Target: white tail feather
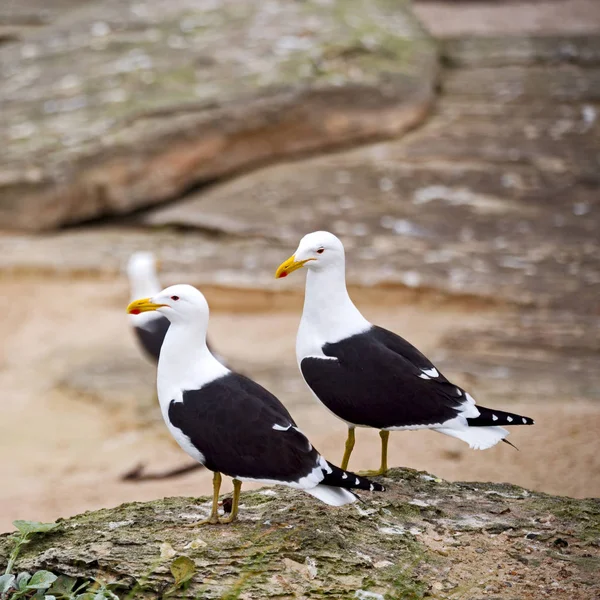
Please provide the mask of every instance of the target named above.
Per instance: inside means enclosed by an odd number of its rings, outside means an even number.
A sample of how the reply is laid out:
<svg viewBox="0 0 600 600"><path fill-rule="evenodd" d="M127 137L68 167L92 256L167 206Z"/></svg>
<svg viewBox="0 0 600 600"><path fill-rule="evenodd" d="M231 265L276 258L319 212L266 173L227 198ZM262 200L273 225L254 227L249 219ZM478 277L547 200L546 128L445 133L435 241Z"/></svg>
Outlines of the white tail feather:
<svg viewBox="0 0 600 600"><path fill-rule="evenodd" d="M467 425L459 426L454 423L452 427L443 427L435 428L435 431L460 439L469 444L470 448L481 450L487 449L495 445L508 435L509 431L499 426L471 427Z"/></svg>
<svg viewBox="0 0 600 600"><path fill-rule="evenodd" d="M357 501L356 496L348 490L341 488L321 484L309 489L305 489L303 490L325 503L334 506L340 506Z"/></svg>

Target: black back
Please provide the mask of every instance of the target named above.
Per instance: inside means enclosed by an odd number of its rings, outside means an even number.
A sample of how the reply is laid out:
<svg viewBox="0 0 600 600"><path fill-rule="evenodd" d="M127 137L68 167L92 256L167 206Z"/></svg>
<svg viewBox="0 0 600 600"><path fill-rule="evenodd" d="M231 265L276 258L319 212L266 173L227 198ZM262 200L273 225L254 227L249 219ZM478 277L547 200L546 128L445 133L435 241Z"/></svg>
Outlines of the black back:
<svg viewBox="0 0 600 600"><path fill-rule="evenodd" d="M422 379L423 369L434 369L433 365L424 355L408 342L394 333L374 325L369 331L323 346L324 355L338 359L303 358L300 368L307 383L320 400L335 414L349 423L380 428L399 426L432 425L439 424L455 417L461 404L465 401L464 392L451 383L440 373L436 378Z"/></svg>
<svg viewBox="0 0 600 600"><path fill-rule="evenodd" d="M160 350L166 334L170 326L170 322L166 317L162 316L148 321L142 326L134 326L134 330L137 338L141 346L147 357L157 363L160 355Z"/></svg>
<svg viewBox="0 0 600 600"><path fill-rule="evenodd" d="M260 385L241 375L231 373L206 385L198 390L191 390L183 392L183 402L171 401L168 416L171 423L182 431L205 457L205 464L208 469L221 472L227 475L281 481L295 481L311 472L317 464L320 455L310 444L305 436L295 428L295 423L287 410L279 400ZM274 424L288 429L284 431L273 429Z"/></svg>

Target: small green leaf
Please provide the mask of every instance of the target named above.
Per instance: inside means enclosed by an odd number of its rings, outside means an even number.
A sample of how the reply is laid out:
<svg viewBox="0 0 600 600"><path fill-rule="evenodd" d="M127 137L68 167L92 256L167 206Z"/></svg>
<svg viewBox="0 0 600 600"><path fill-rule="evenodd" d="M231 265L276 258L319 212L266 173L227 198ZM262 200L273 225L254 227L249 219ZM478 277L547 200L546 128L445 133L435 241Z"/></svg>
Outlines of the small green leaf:
<svg viewBox="0 0 600 600"><path fill-rule="evenodd" d="M196 570L195 563L189 558L185 556L180 556L171 563L170 569L172 574L175 579L175 585L179 587L180 586L192 578Z"/></svg>
<svg viewBox="0 0 600 600"><path fill-rule="evenodd" d="M75 600L94 600L94 593L86 592L87 593L80 594L75 597Z"/></svg>
<svg viewBox="0 0 600 600"><path fill-rule="evenodd" d="M56 600L56 596L52 595L45 595L44 598L44 600Z"/></svg>
<svg viewBox="0 0 600 600"><path fill-rule="evenodd" d="M59 526L57 523L45 523L33 521L17 520L13 521L13 525L24 535L28 535L32 533L44 533L52 530Z"/></svg>
<svg viewBox="0 0 600 600"><path fill-rule="evenodd" d="M58 594L60 596L66 595L70 595L74 589L77 580L73 578L66 575L60 575L54 583L49 591L54 594Z"/></svg>
<svg viewBox="0 0 600 600"><path fill-rule="evenodd" d="M57 576L50 572L45 570L40 570L33 574L27 586L28 589L47 589L57 580Z"/></svg>
<svg viewBox="0 0 600 600"><path fill-rule="evenodd" d="M7 593L9 589L13 587L15 583L15 576L9 573L0 576L0 596Z"/></svg>
<svg viewBox="0 0 600 600"><path fill-rule="evenodd" d="M20 573L19 573L16 579L16 585L17 589L21 591L26 589L28 583L31 577L31 575L27 572L22 572Z"/></svg>

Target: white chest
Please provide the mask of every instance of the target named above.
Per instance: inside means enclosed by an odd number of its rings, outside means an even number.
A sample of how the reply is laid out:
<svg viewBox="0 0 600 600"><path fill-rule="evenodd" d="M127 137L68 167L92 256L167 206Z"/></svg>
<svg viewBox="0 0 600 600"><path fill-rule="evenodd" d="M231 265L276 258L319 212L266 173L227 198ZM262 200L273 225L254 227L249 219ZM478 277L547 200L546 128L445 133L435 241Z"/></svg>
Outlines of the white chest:
<svg viewBox="0 0 600 600"><path fill-rule="evenodd" d="M327 358L324 354L322 349L326 342L323 332L310 324L307 320L303 319L300 324L296 341L296 351L298 364L305 358L310 356L314 357Z"/></svg>
<svg viewBox="0 0 600 600"><path fill-rule="evenodd" d="M159 391L159 398L162 416L167 427L172 436L181 448L191 457L204 465L205 460L204 456L191 442L189 437L183 433L183 431L171 424L169 417L169 409L171 401L182 402L182 393L180 389L177 393L170 392L172 393L163 394L162 399Z"/></svg>

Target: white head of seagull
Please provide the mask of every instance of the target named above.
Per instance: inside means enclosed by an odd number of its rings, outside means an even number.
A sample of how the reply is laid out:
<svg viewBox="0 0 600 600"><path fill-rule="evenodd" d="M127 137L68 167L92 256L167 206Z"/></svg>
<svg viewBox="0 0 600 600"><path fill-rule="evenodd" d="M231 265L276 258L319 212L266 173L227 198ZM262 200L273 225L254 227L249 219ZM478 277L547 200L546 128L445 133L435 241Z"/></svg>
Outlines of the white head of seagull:
<svg viewBox="0 0 600 600"><path fill-rule="evenodd" d="M308 269L303 313L297 341L297 356L322 355L322 345L327 342L332 343L369 329L371 325L361 314L350 298L346 287L345 272L345 255L343 243L334 234L324 231L319 231L305 235L301 240L295 253L277 269L276 278L281 278L304 266Z"/></svg>
<svg viewBox="0 0 600 600"><path fill-rule="evenodd" d="M128 260L127 269L127 273L130 285L131 300L145 296L149 296L162 290L157 275L157 261L154 255L150 252L140 251L132 254Z"/></svg>
<svg viewBox="0 0 600 600"><path fill-rule="evenodd" d="M165 316L171 324L161 347L158 370L159 399L162 405L161 388L165 390L165 400L177 381L179 389L192 389L205 384L229 372L212 354L205 343L209 319L209 307L204 295L191 285L179 284L171 286L152 296L131 302L127 309L130 314L137 314L154 311Z"/></svg>
<svg viewBox="0 0 600 600"><path fill-rule="evenodd" d="M156 311L167 317L171 323L185 322L196 329L200 328L206 331L208 325L209 309L208 304L203 294L191 285L183 284L177 284L167 288L149 298L145 298L131 304L128 311L132 314L152 311Z"/></svg>
<svg viewBox="0 0 600 600"><path fill-rule="evenodd" d="M292 258L283 264L288 266L284 268L280 267L277 277L285 277L288 273L304 266L313 271L318 271L329 270L330 274L334 272L343 272L345 268L345 253L343 243L334 235L325 231L318 231L306 235L302 238L297 249ZM289 261L293 259L293 263L288 265Z"/></svg>

